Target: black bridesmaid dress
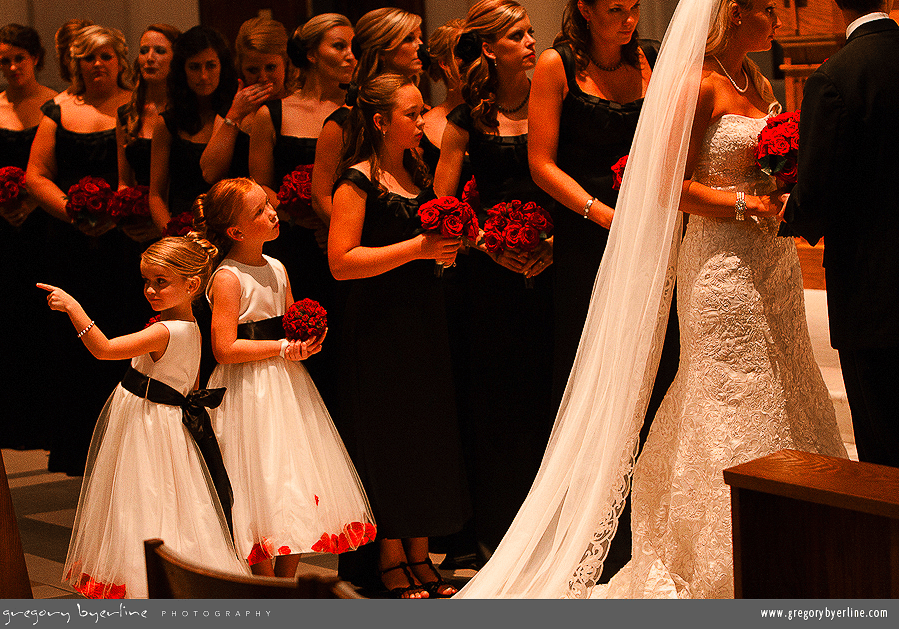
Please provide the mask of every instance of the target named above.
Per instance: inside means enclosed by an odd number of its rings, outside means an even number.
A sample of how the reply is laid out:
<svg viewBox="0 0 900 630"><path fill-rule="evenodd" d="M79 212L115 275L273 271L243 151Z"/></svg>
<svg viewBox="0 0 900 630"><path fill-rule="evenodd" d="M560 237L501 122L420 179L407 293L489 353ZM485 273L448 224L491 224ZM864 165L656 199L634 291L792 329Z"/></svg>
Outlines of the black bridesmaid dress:
<svg viewBox="0 0 900 630"><path fill-rule="evenodd" d="M326 254L316 241L315 231L291 221L281 221L279 238L265 245L264 252L282 262L288 274L294 299L310 298L320 303L328 314L328 334L322 352L307 359L304 363L327 407L330 411L336 408L337 352L340 329L340 306L336 291L336 283L330 271ZM275 143L273 151L273 188L277 194L284 177L300 166L314 164L317 138L283 135L281 131L283 118L281 99L266 102L275 132Z"/></svg>
<svg viewBox="0 0 900 630"><path fill-rule="evenodd" d="M36 282L45 281L47 268L43 252L50 216L37 207L20 226L14 227L0 218L0 290L6 306L0 310L0 328L3 332L3 346L7 358L0 367L0 380L3 384L0 403L8 420L0 424L0 446L5 448L32 449L49 447L48 421L52 420L45 407L39 404L46 392L45 372L46 358L52 347L46 337L46 331L55 318L46 304L43 292L35 287ZM0 129L0 167L14 166L25 171L37 126L22 130ZM26 324L30 334L22 334L22 325Z"/></svg>
<svg viewBox="0 0 900 630"><path fill-rule="evenodd" d="M139 330L153 313L143 296L139 264L142 247L116 229L92 238L69 224L51 218L48 222L47 238L43 249L48 266L47 281L62 288L74 296L110 338ZM59 351L46 362L45 382L54 395L44 398L46 405L54 410L55 425L48 469L82 475L94 424L110 392L114 388L127 367L127 361L97 361L84 347L65 316L56 317L47 334ZM51 100L42 106L43 113L57 124L55 151L57 168L56 185L65 193L84 176L102 177L115 191L118 180L115 129L88 133L72 132L62 126L60 106Z"/></svg>
<svg viewBox="0 0 900 630"><path fill-rule="evenodd" d="M629 152L644 99L622 104L584 93L577 84L575 55L568 44L555 46L562 59L569 91L563 102L560 118L557 165L593 196L614 209L619 192L613 188L614 175L611 167ZM553 212L555 230L554 243L554 309L553 406L558 409L570 374L585 322L596 277L609 235L609 230L560 205L555 205ZM670 311L663 352L640 439L641 446L647 435L652 419L677 371L679 349L677 315L674 306ZM601 579L606 582L631 558L631 528L621 526L612 542ZM641 48L652 69L658 48L658 42L642 40ZM619 522L628 523L630 518L630 501L628 499Z"/></svg>
<svg viewBox="0 0 900 630"><path fill-rule="evenodd" d="M152 139L139 137L133 139L126 145L124 151L128 162L134 174L136 185L149 186L150 176L151 148ZM127 128L127 113L131 105L127 104L120 107L117 111L118 120L120 125Z"/></svg>
<svg viewBox="0 0 900 630"><path fill-rule="evenodd" d="M435 277L433 260L416 260L374 277L347 281L347 299L341 348L341 384L342 416L349 431L343 435L370 501L378 527L379 538L435 537L459 531L471 513L462 458L454 396L442 282ZM367 194L361 246L380 247L407 240L420 225L416 214L420 204L434 196L429 187L413 198L382 192L360 171L350 168L339 181L350 181Z"/></svg>
<svg viewBox="0 0 900 630"><path fill-rule="evenodd" d="M467 332L468 383L464 398L468 399L461 414L473 502L475 534L483 560L493 552L512 522L535 477L549 437L555 410L551 409L552 305L552 266L534 279L533 288L526 287L524 276L502 267L481 251L473 251L465 258L467 319L462 325ZM481 203L478 219L483 226L487 209L501 201L533 201L546 208L550 200L531 179L527 158L527 135L501 136L482 132L473 122L470 106L463 104L451 111L447 120L469 133L468 152Z"/></svg>

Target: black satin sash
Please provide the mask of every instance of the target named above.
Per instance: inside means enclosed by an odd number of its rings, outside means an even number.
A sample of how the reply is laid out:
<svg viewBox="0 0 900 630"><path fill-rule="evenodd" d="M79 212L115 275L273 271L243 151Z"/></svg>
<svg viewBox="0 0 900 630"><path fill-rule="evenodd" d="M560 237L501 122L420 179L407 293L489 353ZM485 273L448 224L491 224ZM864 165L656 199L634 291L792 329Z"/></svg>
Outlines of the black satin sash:
<svg viewBox="0 0 900 630"><path fill-rule="evenodd" d="M231 512L233 501L233 495L231 486L217 441L211 425L211 420L206 408L216 408L221 404L226 388L205 389L190 391L186 397L170 386L129 367L121 381L122 386L131 393L155 403L181 407L182 411L182 421L197 445L208 469L223 510L229 529L233 531Z"/></svg>
<svg viewBox="0 0 900 630"><path fill-rule="evenodd" d="M237 327L237 339L260 340L277 340L285 338L285 334L282 322L282 316L277 316L268 319L240 324Z"/></svg>

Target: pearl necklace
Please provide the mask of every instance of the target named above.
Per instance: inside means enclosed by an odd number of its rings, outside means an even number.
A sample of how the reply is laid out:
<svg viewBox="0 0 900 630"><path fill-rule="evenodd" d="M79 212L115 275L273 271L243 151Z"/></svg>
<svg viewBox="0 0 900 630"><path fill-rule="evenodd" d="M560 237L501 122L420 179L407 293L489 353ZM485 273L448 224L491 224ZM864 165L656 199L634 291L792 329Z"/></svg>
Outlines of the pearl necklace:
<svg viewBox="0 0 900 630"><path fill-rule="evenodd" d="M739 88L734 80L725 69L721 62L720 62L716 56L713 56L722 71L729 80L737 92L742 93L742 94L746 92L749 86L749 77L746 73L742 66L741 70L744 75L746 79L746 83L743 88Z"/></svg>

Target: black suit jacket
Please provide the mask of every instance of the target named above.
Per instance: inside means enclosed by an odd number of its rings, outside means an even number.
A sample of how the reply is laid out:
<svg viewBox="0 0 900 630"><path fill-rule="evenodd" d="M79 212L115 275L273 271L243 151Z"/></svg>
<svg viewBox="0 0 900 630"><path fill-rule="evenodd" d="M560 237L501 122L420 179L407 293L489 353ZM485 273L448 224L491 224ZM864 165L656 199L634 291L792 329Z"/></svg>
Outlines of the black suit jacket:
<svg viewBox="0 0 900 630"><path fill-rule="evenodd" d="M841 349L898 346L898 115L898 26L893 20L883 19L863 24L852 33L844 47L825 62L806 82L801 109L798 182L787 204L785 218L791 231L813 244L825 236L824 259L832 346Z"/></svg>

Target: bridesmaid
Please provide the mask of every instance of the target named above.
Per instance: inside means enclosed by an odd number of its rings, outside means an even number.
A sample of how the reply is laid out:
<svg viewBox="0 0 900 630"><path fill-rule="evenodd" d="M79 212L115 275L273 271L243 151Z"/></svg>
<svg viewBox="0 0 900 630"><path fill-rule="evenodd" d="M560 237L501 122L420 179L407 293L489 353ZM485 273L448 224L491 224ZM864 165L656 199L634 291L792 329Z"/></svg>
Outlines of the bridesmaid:
<svg viewBox="0 0 900 630"><path fill-rule="evenodd" d="M281 100L271 100L259 108L253 122L250 146L250 174L267 192L273 204L277 205L276 194L284 177L300 166L313 166L317 139L326 118L344 103L346 86L356 64L350 48L354 30L344 15L330 13L316 16L295 31L286 47L294 69L299 69L298 89ZM306 215L293 218L279 209L281 230L277 240L267 244L265 252L283 262L299 299L306 297L319 301L329 314L329 334L333 348L338 348L339 311L335 293L335 281L330 272L324 249L327 242L327 216L319 217L311 207ZM308 359L305 364L328 408L335 410L336 352L322 352Z"/></svg>
<svg viewBox="0 0 900 630"><path fill-rule="evenodd" d="M137 80L130 102L118 109L116 135L117 139L119 184L120 188L138 185L150 186L150 160L152 131L162 112L166 110L168 105L167 80L173 55L173 43L180 34L179 30L167 24L150 24L141 37L138 55L134 65L134 70Z"/></svg>
<svg viewBox="0 0 900 630"><path fill-rule="evenodd" d="M118 185L117 151L115 133L116 110L129 101L131 94L131 73L124 39L119 30L93 25L80 29L71 41L69 66L72 83L67 97L49 101L41 107L45 115L39 124L30 154L26 177L29 190L39 204L54 220L49 221L44 253L49 265L48 276L50 282L77 290L87 308L120 314L106 326L114 336L139 328L149 312L140 297L140 278L134 271L139 253L135 243L107 223L91 227L86 224L75 225L65 210L68 188L87 175L104 178L114 191ZM45 376L58 388L47 402L61 420L54 434L57 442L51 449L50 468L74 474L82 473L97 409L101 407L124 367L114 361L96 365L71 338L70 329L52 325L49 333L60 354L47 364L51 373ZM65 401L65 407L56 408L56 401Z"/></svg>
<svg viewBox="0 0 900 630"><path fill-rule="evenodd" d="M213 184L226 177L243 177L249 174L250 135L255 114L263 103L270 99L281 99L292 91L297 71L291 66L286 52L287 34L284 26L279 21L258 17L246 21L241 25L235 43L236 56L235 63L239 84L238 92L224 117L216 121L212 137L201 159L204 176L209 183Z"/></svg>
<svg viewBox="0 0 900 630"><path fill-rule="evenodd" d="M528 143L529 163L534 181L556 200L554 211L554 303L553 410L559 408L581 337L596 277L606 244L617 197L611 167L629 151L657 52L656 42L638 39L636 28L640 12L639 0L569 0L565 8L561 32L552 47L541 54L534 72ZM677 317L672 309L664 349L642 439L678 367L678 338ZM604 581L617 572L631 556L630 528L619 527L604 566ZM630 502L626 504L622 522L629 522Z"/></svg>
<svg viewBox="0 0 900 630"><path fill-rule="evenodd" d="M42 306L34 293L34 285L43 272L44 259L40 254L46 232L47 214L34 211L37 203L32 196L19 203L0 206L0 270L0 291L8 307L0 310L0 328L3 332L3 345L8 358L0 368L0 380L3 384L3 407L10 418L16 418L15 422L4 422L0 431L0 445L19 449L47 447L46 412L33 402L40 398L44 380L42 374L47 361L43 358L50 347L37 335L26 336L19 333L22 322L41 330L47 320L41 316ZM45 52L37 32L32 28L15 24L0 26L0 67L7 89L0 93L0 167L14 166L25 171L32 142L42 114L39 106L56 95L55 91L40 84L35 74L43 68Z"/></svg>
<svg viewBox="0 0 900 630"><path fill-rule="evenodd" d="M168 78L169 106L156 121L152 134L149 203L154 224L163 232L172 216L190 211L196 196L207 191L214 181L207 179L201 164L201 159L211 139L217 122L221 125L224 119L219 112L227 112L233 101L238 85L231 54L223 37L219 32L208 27L197 26L188 30L176 39Z"/></svg>
<svg viewBox="0 0 900 630"><path fill-rule="evenodd" d="M397 8L386 7L369 11L356 22L352 48L353 54L357 61L352 83L358 86L377 75L386 72L407 76L416 83L423 69L418 49L422 46L421 17ZM313 206L317 214L324 219L331 216L333 188L338 174L338 166L344 145L343 126L350 111L348 107L341 107L328 117L318 139L312 183Z"/></svg>
<svg viewBox="0 0 900 630"><path fill-rule="evenodd" d="M407 598L448 597L457 591L443 580L428 558L428 537L458 532L470 514L461 457L441 281L434 276L435 260L451 265L461 241L436 234L412 234L420 204L434 198L426 167L416 151L422 136L424 106L421 95L410 77L384 73L360 85L358 103L349 117L350 136L359 140L345 149L341 165L345 169L337 184L328 248L330 265L336 279L349 281L342 352L344 416L352 423L353 458L372 505L379 531L379 568L383 584L393 596Z"/></svg>
<svg viewBox="0 0 900 630"><path fill-rule="evenodd" d="M464 24L463 19L454 19L437 28L428 39L427 49L431 62L428 69L428 75L434 83L443 83L446 93L444 101L428 110L424 116L425 124L422 144L423 158L433 174L437 165L443 133L449 112L464 102L461 91L461 80L457 61L453 52ZM463 184L469 179L462 176Z"/></svg>
<svg viewBox="0 0 900 630"><path fill-rule="evenodd" d="M65 22L55 33L54 39L60 78L67 84L68 88L54 97L55 102L59 103L64 99L71 98L72 94L71 88L72 78L70 66L70 46L73 38L81 29L95 24L90 20L74 18Z"/></svg>
<svg viewBox="0 0 900 630"><path fill-rule="evenodd" d="M541 274L552 261L552 244L545 242L530 254L472 252L468 258L469 319L468 352L469 364L467 442L472 443L471 461L475 532L482 561L491 555L510 525L538 470L554 416L550 403L552 340L552 299L550 274ZM535 65L535 40L526 10L514 0L481 0L470 9L456 49L464 76L462 91L466 102L449 113L434 185L437 196L456 194L464 158L468 151L483 209L513 199L545 206L549 201L530 177L527 158L528 121L530 84L527 74ZM534 288L527 288L524 278L533 278Z"/></svg>

